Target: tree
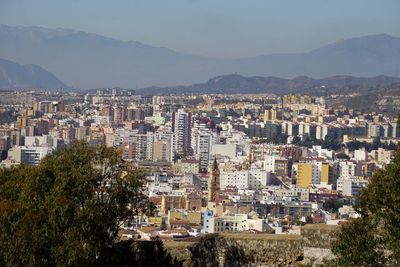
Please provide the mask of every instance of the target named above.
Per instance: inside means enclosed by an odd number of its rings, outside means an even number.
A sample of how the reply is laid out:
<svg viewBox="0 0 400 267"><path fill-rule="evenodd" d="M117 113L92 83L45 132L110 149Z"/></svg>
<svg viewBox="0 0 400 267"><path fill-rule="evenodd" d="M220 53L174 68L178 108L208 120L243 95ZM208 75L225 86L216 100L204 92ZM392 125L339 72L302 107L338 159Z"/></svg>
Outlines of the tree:
<svg viewBox="0 0 400 267"><path fill-rule="evenodd" d="M373 141L372 145L372 149L375 150L382 146L381 140L379 136L378 136L374 138Z"/></svg>
<svg viewBox="0 0 400 267"><path fill-rule="evenodd" d="M307 216L306 217L306 224L312 224L313 222L313 220L311 216L309 215Z"/></svg>
<svg viewBox="0 0 400 267"><path fill-rule="evenodd" d="M298 136L294 136L292 141L291 144L296 145L300 145L301 143L301 138Z"/></svg>
<svg viewBox="0 0 400 267"><path fill-rule="evenodd" d="M377 171L372 177L368 186L362 190L357 198L356 210L360 215L360 217L352 221L347 225L343 226L337 235L337 240L333 242L332 249L337 257L337 264L341 266L400 266L400 178L400 149L398 149L393 159L392 163L388 164L385 169Z"/></svg>
<svg viewBox="0 0 400 267"><path fill-rule="evenodd" d="M220 235L216 234L209 234L202 237L198 243L190 249L191 255L191 266L218 266L217 260L219 259L218 248L225 245L225 240Z"/></svg>
<svg viewBox="0 0 400 267"><path fill-rule="evenodd" d="M234 240L228 240L222 236L218 234L208 234L200 238L199 242L189 249L191 253L190 261L189 265L197 267L208 266L249 266L249 263L255 261L250 253L246 253L240 245Z"/></svg>
<svg viewBox="0 0 400 267"><path fill-rule="evenodd" d="M78 142L44 158L37 167L23 165L7 170L0 170L0 266L97 266L101 265L100 259L116 245L116 239L119 228L124 221L144 212L151 212L153 208L143 192L144 173L125 164L118 152L114 149L102 146L98 147L89 147L86 143Z"/></svg>
<svg viewBox="0 0 400 267"><path fill-rule="evenodd" d="M122 241L117 243L105 253L102 256L99 260L102 266L130 266L134 267L138 266L149 267L178 267L182 266L183 261L180 261L170 255L164 247L163 242L157 238L152 241L134 241L130 240Z"/></svg>
<svg viewBox="0 0 400 267"><path fill-rule="evenodd" d="M341 153L336 154L335 157L337 159L343 159L348 160L351 158L346 154L341 152Z"/></svg>
<svg viewBox="0 0 400 267"><path fill-rule="evenodd" d="M336 212L340 209L339 208L343 206L340 202L339 200L330 199L326 199L328 200L324 201L323 206L324 209L329 211L330 212Z"/></svg>

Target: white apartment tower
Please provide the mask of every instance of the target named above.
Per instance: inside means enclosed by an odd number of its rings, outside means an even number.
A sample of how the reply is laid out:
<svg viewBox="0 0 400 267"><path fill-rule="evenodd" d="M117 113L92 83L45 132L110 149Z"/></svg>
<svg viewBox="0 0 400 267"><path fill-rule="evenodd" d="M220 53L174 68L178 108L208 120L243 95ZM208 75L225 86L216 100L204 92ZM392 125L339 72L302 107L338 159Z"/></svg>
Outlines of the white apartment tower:
<svg viewBox="0 0 400 267"><path fill-rule="evenodd" d="M193 137L192 144L193 152L195 156L199 161L199 171L202 172L207 172L210 164L211 150L213 142L213 135L211 132L203 131L199 131L195 132Z"/></svg>
<svg viewBox="0 0 400 267"><path fill-rule="evenodd" d="M191 143L191 114L190 112L186 112L182 109L180 109L176 112L173 112L172 121L172 129L174 133L174 149L177 153L182 154L187 154L189 151Z"/></svg>

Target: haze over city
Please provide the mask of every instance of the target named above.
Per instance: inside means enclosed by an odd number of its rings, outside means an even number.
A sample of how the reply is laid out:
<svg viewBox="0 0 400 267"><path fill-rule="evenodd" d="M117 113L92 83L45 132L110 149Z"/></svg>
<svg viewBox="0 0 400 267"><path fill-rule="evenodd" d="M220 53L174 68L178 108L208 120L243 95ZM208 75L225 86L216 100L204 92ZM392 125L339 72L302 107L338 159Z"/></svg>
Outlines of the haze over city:
<svg viewBox="0 0 400 267"><path fill-rule="evenodd" d="M332 2L315 0L293 1L273 1L253 0L249 1L229 0L203 0L199 1L187 0L158 1L152 0L124 0L116 2L100 0L76 1L54 1L50 0L28 1L3 0L0 4L0 23L9 25L38 26L49 28L64 28L85 31L125 41L138 41L149 45L165 47L181 52L220 58L237 58L276 53L291 53L306 52L339 40L366 35L384 33L400 37L400 19L398 15L400 5L399 1L379 1L363 0L349 1L341 0Z"/></svg>

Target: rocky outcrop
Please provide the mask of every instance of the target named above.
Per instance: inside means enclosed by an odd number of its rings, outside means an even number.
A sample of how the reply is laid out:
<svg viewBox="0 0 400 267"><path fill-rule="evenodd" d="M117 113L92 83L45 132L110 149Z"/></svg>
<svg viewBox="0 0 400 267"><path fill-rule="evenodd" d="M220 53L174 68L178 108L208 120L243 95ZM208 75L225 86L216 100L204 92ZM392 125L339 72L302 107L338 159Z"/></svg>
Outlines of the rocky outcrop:
<svg viewBox="0 0 400 267"><path fill-rule="evenodd" d="M330 244L332 240L332 233L338 230L338 226L314 225L310 225L301 228L301 235L284 235L262 234L236 234L208 235L204 237L198 242L169 242L165 243L167 250L172 256L184 261L184 266L322 266L324 260L332 259L333 255L330 249Z"/></svg>
<svg viewBox="0 0 400 267"><path fill-rule="evenodd" d="M314 224L308 224L310 225L306 225L301 228L301 234L303 241L303 247L324 248L328 249L330 248L330 244L334 237L333 237L332 233L338 230L339 226L334 225Z"/></svg>

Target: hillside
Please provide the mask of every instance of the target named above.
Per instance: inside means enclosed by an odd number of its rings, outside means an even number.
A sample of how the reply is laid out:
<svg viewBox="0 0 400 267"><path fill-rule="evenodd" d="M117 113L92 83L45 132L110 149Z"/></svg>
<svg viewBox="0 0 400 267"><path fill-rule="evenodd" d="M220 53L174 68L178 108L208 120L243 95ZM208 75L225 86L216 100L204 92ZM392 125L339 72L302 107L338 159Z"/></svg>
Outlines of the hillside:
<svg viewBox="0 0 400 267"><path fill-rule="evenodd" d="M51 73L37 65L32 65L32 64L23 66L11 61L3 59L0 59L0 89L27 88L55 89L64 88L67 86L62 82L55 76Z"/></svg>
<svg viewBox="0 0 400 267"><path fill-rule="evenodd" d="M150 87L137 90L137 94L160 94L183 93L271 93L282 94L292 92L313 93L322 93L322 91L337 92L345 93L347 88L352 89L348 92L353 92L358 88L385 87L400 83L400 78L385 76L379 76L366 78L349 76L333 76L320 79L315 79L304 76L299 76L293 79L289 79L274 77L259 77L261 76L247 77L236 74L218 76L213 78L204 83L196 84L189 86L159 87Z"/></svg>

